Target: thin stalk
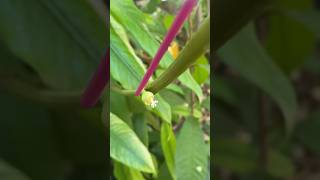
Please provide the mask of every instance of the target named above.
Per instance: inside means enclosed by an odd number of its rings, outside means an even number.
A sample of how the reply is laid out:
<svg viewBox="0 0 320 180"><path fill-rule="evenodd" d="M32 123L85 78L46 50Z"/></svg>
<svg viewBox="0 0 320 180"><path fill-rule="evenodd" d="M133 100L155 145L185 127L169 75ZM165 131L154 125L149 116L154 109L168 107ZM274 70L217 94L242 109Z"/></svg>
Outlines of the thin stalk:
<svg viewBox="0 0 320 180"><path fill-rule="evenodd" d="M111 90L119 94L126 95L124 96L129 96L134 95L135 91L136 90L131 90L123 89L117 84L112 80L111 80L109 84L110 84L109 86Z"/></svg>
<svg viewBox="0 0 320 180"><path fill-rule="evenodd" d="M7 91L16 95L18 95L34 102L44 104L48 106L55 107L67 106L70 107L80 107L79 104L81 96L82 91L62 92L44 89L34 86L27 82L20 80L16 78L6 78L4 79L0 79L0 87L4 88Z"/></svg>
<svg viewBox="0 0 320 180"><path fill-rule="evenodd" d="M268 162L268 138L267 117L268 112L267 111L267 100L264 94L261 93L260 102L260 107L259 130L259 140L260 146L259 144L260 158L260 163L262 170L265 170Z"/></svg>
<svg viewBox="0 0 320 180"><path fill-rule="evenodd" d="M113 86L111 86L111 90L112 90L120 94L127 96L131 96L132 94L132 97L135 93L135 90L127 90L121 89L117 87Z"/></svg>
<svg viewBox="0 0 320 180"><path fill-rule="evenodd" d="M148 69L138 87L135 94L137 96L139 96L147 84L150 78L160 62L161 59L167 50L170 45L170 44L174 39L181 28L183 24L192 11L194 6L197 4L197 0L186 0L180 9L172 25L166 35L160 46L151 63Z"/></svg>
<svg viewBox="0 0 320 180"><path fill-rule="evenodd" d="M193 35L190 40L174 62L156 79L147 87L147 90L156 93L168 85L173 81L176 79L194 63L195 63L197 59L209 49L210 45L210 16L204 20L204 21L197 32L193 34Z"/></svg>

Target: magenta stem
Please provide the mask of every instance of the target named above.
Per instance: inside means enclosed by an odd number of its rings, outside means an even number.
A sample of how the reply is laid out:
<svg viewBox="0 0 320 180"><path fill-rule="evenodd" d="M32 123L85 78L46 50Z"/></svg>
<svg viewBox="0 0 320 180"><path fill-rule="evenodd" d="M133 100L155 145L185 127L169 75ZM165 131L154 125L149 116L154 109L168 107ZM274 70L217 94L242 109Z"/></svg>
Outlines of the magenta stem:
<svg viewBox="0 0 320 180"><path fill-rule="evenodd" d="M186 0L185 2L179 11L171 27L165 37L156 54L147 71L142 80L135 93L135 96L139 96L146 85L148 81L157 67L161 59L167 50L173 40L176 36L182 26L184 22L192 11L193 7L197 4L197 0Z"/></svg>
<svg viewBox="0 0 320 180"><path fill-rule="evenodd" d="M81 101L81 105L84 107L92 107L97 104L102 93L106 85L109 81L110 74L109 67L110 69L109 50L108 48L106 56L102 59L99 65L98 69L93 76L87 88L84 92Z"/></svg>

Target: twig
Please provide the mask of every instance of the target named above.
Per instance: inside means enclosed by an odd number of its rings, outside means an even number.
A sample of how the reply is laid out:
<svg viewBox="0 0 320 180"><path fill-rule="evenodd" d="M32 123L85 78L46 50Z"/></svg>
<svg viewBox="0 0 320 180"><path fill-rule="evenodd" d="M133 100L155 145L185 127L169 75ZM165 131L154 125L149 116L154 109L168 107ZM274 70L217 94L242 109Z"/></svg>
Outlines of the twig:
<svg viewBox="0 0 320 180"><path fill-rule="evenodd" d="M71 91L63 92L46 89L41 88L34 85L29 82L24 81L20 79L11 77L6 77L8 78L1 78L0 81L0 88L2 88L11 93L22 97L32 101L38 103L44 104L48 106L54 106L52 107L59 106L80 107L80 100L82 93L81 91Z"/></svg>
<svg viewBox="0 0 320 180"><path fill-rule="evenodd" d="M260 145L259 149L260 153L260 162L261 168L265 170L266 167L268 162L268 145L267 138L268 134L267 123L267 104L266 100L267 100L264 94L261 94L260 101L260 112L259 125L260 141Z"/></svg>
<svg viewBox="0 0 320 180"><path fill-rule="evenodd" d="M176 133L181 129L183 125L186 120L183 116L181 120L181 121L173 127L173 131Z"/></svg>
<svg viewBox="0 0 320 180"><path fill-rule="evenodd" d="M198 29L201 24L201 23L203 19L202 8L201 4L199 4L197 9L196 12L196 29Z"/></svg>
<svg viewBox="0 0 320 180"><path fill-rule="evenodd" d="M111 83L110 89L118 93L123 95L130 96L132 95L133 96L135 92L135 90L128 90L122 89L116 86L115 84Z"/></svg>
<svg viewBox="0 0 320 180"><path fill-rule="evenodd" d="M195 95L192 91L191 93L191 99L190 106L191 110L190 108L190 114L191 112L190 116L193 116L194 114L194 109L195 99ZM183 125L186 120L186 118L184 117L182 117L181 121L173 127L173 129L175 133L179 131Z"/></svg>

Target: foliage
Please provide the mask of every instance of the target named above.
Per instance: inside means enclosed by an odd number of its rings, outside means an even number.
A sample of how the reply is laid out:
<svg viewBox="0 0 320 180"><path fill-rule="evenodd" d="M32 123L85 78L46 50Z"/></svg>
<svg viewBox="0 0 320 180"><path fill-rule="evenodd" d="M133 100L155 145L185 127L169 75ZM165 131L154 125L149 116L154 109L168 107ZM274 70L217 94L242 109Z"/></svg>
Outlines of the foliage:
<svg viewBox="0 0 320 180"><path fill-rule="evenodd" d="M165 55L150 83L150 91L156 94L153 98L153 93L147 92L143 93L141 97L135 97L132 92L137 88L146 70L147 65L155 54L168 27L165 26L167 18L172 16L163 9L158 1L156 7L149 5L139 7L131 0L122 1L111 1L110 8L110 47L111 79L110 106L111 156L113 160L114 175L116 179L182 179L203 179L209 176L209 157L208 150L209 144L204 141L204 134L209 135L200 128L210 124L205 118L210 118L204 113L209 111L209 107L205 108L202 104L204 100L209 98L207 93L202 92L210 86L209 77L209 64L206 56L200 56L204 53L199 51L186 50L189 54L185 56L194 61L198 59L197 63L191 63L181 70L181 76L171 75L167 78L160 78L172 70L176 72L181 67L173 68L168 66L186 59L181 57L184 53L178 51L188 42L190 47L196 50L200 41L192 40L199 43L191 46L192 41L187 33L195 31L200 24L195 23L193 29L190 24L186 24L190 27L185 26L176 41L175 48ZM202 32L200 37L208 41L208 32ZM153 99L159 102L155 108L149 106ZM207 12L201 9L207 6L206 2L201 2L199 11ZM196 23L197 16L193 15L191 20ZM169 1L166 6L174 6ZM171 56L178 54L176 60ZM198 18L204 19L205 14ZM190 140L198 145L189 143ZM165 86L161 84L167 82ZM154 4L156 1L149 2ZM184 173L187 169L188 174Z"/></svg>
<svg viewBox="0 0 320 180"><path fill-rule="evenodd" d="M320 143L314 139L319 136L319 100L317 95L319 83L318 77L319 73L319 51L317 44L319 40L319 11L314 5L313 1L284 0L276 1L239 1L230 9L231 1L213 1L213 17L218 20L213 22L218 31L213 30L211 36L216 37L217 42L213 43L217 54L213 66L215 76L212 80L215 98L213 111L215 122L213 126L214 132L213 138L212 161L215 167L214 172L214 179L318 179L319 168L313 169L314 165L319 163L318 147Z"/></svg>
<svg viewBox="0 0 320 180"><path fill-rule="evenodd" d="M47 180L56 180L75 179L79 180L92 179L104 179L107 175L107 169L108 163L104 160L108 157L107 150L107 132L100 118L100 107L88 110L80 108L80 96L82 91L99 62L105 51L107 39L105 21L106 10L103 1L67 0L69 1L59 0L55 1L39 0L22 1L18 0L1 0L0 5L0 109L1 114L0 121L0 180L18 179Z"/></svg>
<svg viewBox="0 0 320 180"><path fill-rule="evenodd" d="M319 83L320 67L319 58L320 16L318 0L199 0L199 5L193 12L160 64L147 87L158 103L154 109L149 106L149 96L143 99L133 94L173 20L183 0L111 0L109 24L106 20L106 2L102 0L0 0L0 180L18 179L35 180L101 180L106 178L124 180L139 179L174 180L219 179L223 180L288 179L319 179L320 130ZM99 104L90 110L79 106L81 94L106 49L110 39L111 80ZM210 35L206 32L209 20L212 16ZM213 40L210 45L212 56L207 48L210 36ZM215 101L210 101L210 84L212 96ZM210 109L214 123L210 122Z"/></svg>

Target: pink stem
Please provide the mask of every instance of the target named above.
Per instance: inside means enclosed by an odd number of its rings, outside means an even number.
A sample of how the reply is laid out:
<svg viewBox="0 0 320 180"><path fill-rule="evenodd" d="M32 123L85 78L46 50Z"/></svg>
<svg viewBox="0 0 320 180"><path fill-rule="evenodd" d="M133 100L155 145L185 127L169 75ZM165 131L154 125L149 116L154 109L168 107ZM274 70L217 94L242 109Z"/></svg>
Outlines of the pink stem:
<svg viewBox="0 0 320 180"><path fill-rule="evenodd" d="M110 69L109 50L108 48L106 56L102 59L99 65L98 69L93 76L89 84L82 97L81 101L81 105L84 107L92 107L97 104L102 93L107 83L109 82L110 72L109 67Z"/></svg>
<svg viewBox="0 0 320 180"><path fill-rule="evenodd" d="M192 11L193 7L197 4L197 0L186 0L176 17L170 29L166 35L156 54L147 71L142 80L135 93L135 96L139 96L158 65L161 59L167 50L173 40L176 36L184 22Z"/></svg>

